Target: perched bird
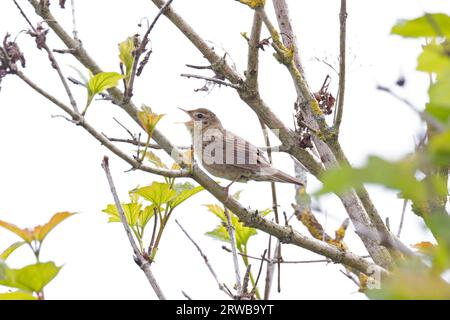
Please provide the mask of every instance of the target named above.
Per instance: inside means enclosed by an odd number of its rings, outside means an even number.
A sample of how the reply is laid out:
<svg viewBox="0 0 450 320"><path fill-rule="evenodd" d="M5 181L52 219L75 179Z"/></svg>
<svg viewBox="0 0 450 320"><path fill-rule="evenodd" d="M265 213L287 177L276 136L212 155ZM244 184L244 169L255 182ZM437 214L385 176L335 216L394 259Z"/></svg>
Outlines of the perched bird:
<svg viewBox="0 0 450 320"><path fill-rule="evenodd" d="M214 176L232 181L226 188L227 190L232 183L237 182L246 182L250 180L290 183L303 186L304 185L300 180L289 175L273 167L265 157L263 151L240 137L225 129L216 115L208 109L202 108L191 110L186 110L179 108L190 116L190 120L184 123L192 136L194 152L196 156L206 170Z"/></svg>

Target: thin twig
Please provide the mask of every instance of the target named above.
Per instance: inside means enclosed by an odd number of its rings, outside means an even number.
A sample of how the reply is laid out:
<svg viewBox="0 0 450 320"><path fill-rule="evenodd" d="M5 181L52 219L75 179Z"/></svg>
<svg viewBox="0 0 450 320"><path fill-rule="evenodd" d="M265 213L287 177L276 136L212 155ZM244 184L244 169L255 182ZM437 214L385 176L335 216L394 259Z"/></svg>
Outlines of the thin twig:
<svg viewBox="0 0 450 320"><path fill-rule="evenodd" d="M70 101L70 103L73 109L76 113L80 113L79 112L76 101L75 100L69 86L55 57L54 56L52 51L48 46L46 42L42 44L45 51L47 52L48 56L53 68L57 71L59 77L63 85L67 95ZM16 0L13 0L16 6L35 34L38 33L36 29L28 18L25 13L17 2Z"/></svg>
<svg viewBox="0 0 450 320"><path fill-rule="evenodd" d="M71 0L71 5L72 23L73 31L72 31L74 39L79 41L77 28L76 17L75 0Z"/></svg>
<svg viewBox="0 0 450 320"><path fill-rule="evenodd" d="M182 293L184 297L186 297L187 300L192 300L192 299L186 292L182 290Z"/></svg>
<svg viewBox="0 0 450 320"><path fill-rule="evenodd" d="M199 66L190 64L186 64L186 67L199 70L212 70L212 66L211 65L205 66Z"/></svg>
<svg viewBox="0 0 450 320"><path fill-rule="evenodd" d="M340 272L353 282L359 287L360 287L360 285L359 281L356 280L350 273L342 271L343 270L339 270Z"/></svg>
<svg viewBox="0 0 450 320"><path fill-rule="evenodd" d="M219 280L217 275L211 265L207 257L203 252L199 246L193 239L179 222L178 220L174 220L183 232L194 245L202 257L205 263L215 280L218 285L219 289L223 291L231 298L233 298L233 295L230 295L223 285Z"/></svg>
<svg viewBox="0 0 450 320"><path fill-rule="evenodd" d="M149 245L147 252L149 256L151 255L153 250L156 236L156 232L158 223L158 219L157 208L154 208L154 225L153 227L151 239Z"/></svg>
<svg viewBox="0 0 450 320"><path fill-rule="evenodd" d="M136 261L138 262L140 267L144 272L153 289L160 300L165 300L165 296L162 291L157 282L150 268L150 263L143 255L139 250L131 231L130 227L127 221L119 198L115 187L109 166L109 160L107 156L105 156L102 162L102 168L104 169L110 188L114 201L116 207L119 213L121 220L123 226L127 235L129 241L134 252Z"/></svg>
<svg viewBox="0 0 450 320"><path fill-rule="evenodd" d="M257 277L255 281L254 285L250 293L252 297L256 292L257 290L257 286L262 272L265 256L267 252L267 249L265 249L262 256L261 255L261 260L260 267L258 271Z"/></svg>
<svg viewBox="0 0 450 320"><path fill-rule="evenodd" d="M128 103L133 95L134 85L135 80L137 72L140 56L144 53L146 49L146 45L148 44L150 32L152 31L158 20L161 17L171 4L174 0L168 0L161 8L155 17L144 35L139 47L135 50L135 54L131 74L125 94L124 103Z"/></svg>
<svg viewBox="0 0 450 320"><path fill-rule="evenodd" d="M103 135L108 138L111 142L115 142L131 144L131 145L144 147L146 144L150 149L160 150L163 148L157 144L153 144L151 143L147 145L147 143L136 139L135 139L113 138L108 136L105 134ZM191 149L191 147L189 146L177 146L178 149L183 150Z"/></svg>
<svg viewBox="0 0 450 320"><path fill-rule="evenodd" d="M109 141L104 135L99 132L85 120L80 114L76 113L69 107L41 88L27 77L21 71L17 70L15 74L38 93L46 98L54 104L70 115L74 123L82 127L94 137L98 141L112 152L127 162L135 169L167 177L189 177L190 173L189 170L172 170L153 168L142 164L135 159L130 157Z"/></svg>
<svg viewBox="0 0 450 320"><path fill-rule="evenodd" d="M339 15L340 25L340 39L339 62L339 77L338 96L337 111L334 127L338 135L343 116L344 100L345 95L346 75L346 36L347 4L347 0L341 0L341 6Z"/></svg>
<svg viewBox="0 0 450 320"><path fill-rule="evenodd" d="M200 80L204 80L222 85L236 89L240 89L242 87L239 85L237 85L220 79L212 77L208 77L200 75L192 74L181 74L180 76L182 77L200 79Z"/></svg>
<svg viewBox="0 0 450 320"><path fill-rule="evenodd" d="M404 199L402 211L401 216L399 227L397 232L397 236L399 239L402 231L404 220L405 215L408 201L408 199Z"/></svg>
<svg viewBox="0 0 450 320"><path fill-rule="evenodd" d="M420 111L417 107L408 100L405 98L400 96L394 92L389 88L384 86L378 85L377 88L378 90L383 91L388 93L395 98L402 102L406 105L412 110L419 115L420 118L440 132L446 131L445 130L445 126L433 117L429 115L425 112Z"/></svg>
<svg viewBox="0 0 450 320"><path fill-rule="evenodd" d="M250 279L251 271L251 264L248 264L243 280L242 291L242 295L238 298L243 299L247 299L248 291L248 287Z"/></svg>
<svg viewBox="0 0 450 320"><path fill-rule="evenodd" d="M239 255L250 259L266 262L271 263L275 263L279 261L280 263L287 264L298 264L319 263L329 263L333 261L329 259L306 260L291 260L293 261L288 260L286 261L282 259L274 259L257 257L250 255L238 252ZM233 252L228 248L224 246L221 248L230 253ZM362 257L368 258L371 256L364 256Z"/></svg>
<svg viewBox="0 0 450 320"><path fill-rule="evenodd" d="M271 289L273 278L273 273L275 264L272 262L271 257L272 237L273 236L269 236L268 246L267 251L267 256L269 261L267 261L266 268L265 286L264 291L264 300L269 300Z"/></svg>
<svg viewBox="0 0 450 320"><path fill-rule="evenodd" d="M234 266L235 275L237 292L238 292L238 296L242 296L242 289L241 278L240 274L238 257L237 252L235 235L234 228L232 224L231 216L229 211L225 206L224 208L224 212L227 218L227 223L226 227L230 238L230 243L232 251Z"/></svg>

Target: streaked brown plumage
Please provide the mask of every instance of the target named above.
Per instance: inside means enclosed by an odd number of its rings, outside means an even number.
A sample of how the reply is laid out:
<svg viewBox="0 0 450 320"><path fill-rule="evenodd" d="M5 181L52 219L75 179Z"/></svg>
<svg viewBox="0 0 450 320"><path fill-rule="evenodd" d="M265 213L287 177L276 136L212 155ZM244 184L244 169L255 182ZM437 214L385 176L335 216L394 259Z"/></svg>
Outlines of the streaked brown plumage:
<svg viewBox="0 0 450 320"><path fill-rule="evenodd" d="M298 185L304 185L301 181L273 167L265 157L263 151L240 137L223 128L222 124L215 114L208 109L202 108L191 110L186 110L180 108L190 116L191 120L184 123L192 136L195 155L207 171L214 176L227 179L232 181L245 182L251 180L290 183Z"/></svg>

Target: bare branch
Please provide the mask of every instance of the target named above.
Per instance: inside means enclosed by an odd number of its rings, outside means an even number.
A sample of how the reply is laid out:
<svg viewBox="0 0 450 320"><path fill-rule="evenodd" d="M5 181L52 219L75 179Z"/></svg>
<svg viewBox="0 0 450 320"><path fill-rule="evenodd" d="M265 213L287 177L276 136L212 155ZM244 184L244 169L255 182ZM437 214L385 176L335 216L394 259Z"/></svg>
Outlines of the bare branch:
<svg viewBox="0 0 450 320"><path fill-rule="evenodd" d="M241 86L213 77L209 77L193 74L182 74L179 76L188 78L194 78L208 81L209 82L218 83L216 84L222 85L236 89L240 89Z"/></svg>
<svg viewBox="0 0 450 320"><path fill-rule="evenodd" d="M232 251L234 266L236 284L237 292L238 292L237 296L242 296L243 291L242 290L242 286L240 273L239 268L239 264L237 252L235 235L234 228L232 224L231 216L229 211L225 206L224 211L224 212L227 218L227 222L226 226L230 239L230 243Z"/></svg>
<svg viewBox="0 0 450 320"><path fill-rule="evenodd" d="M139 47L135 50L133 63L131 75L127 85L127 88L125 94L125 99L124 103L128 103L132 96L133 96L134 84L138 69L139 62L141 55L145 52L147 43L149 42L149 36L151 32L156 24L158 20L168 8L174 0L168 0L161 8L151 24L144 35ZM139 70L139 74L143 71L141 70L143 69Z"/></svg>
<svg viewBox="0 0 450 320"><path fill-rule="evenodd" d="M253 24L249 42L248 58L246 76L246 80L245 84L252 90L258 90L259 57L260 41L262 25L262 19L256 11L254 13Z"/></svg>
<svg viewBox="0 0 450 320"><path fill-rule="evenodd" d="M347 4L347 0L341 0L341 6L339 15L340 25L340 39L339 62L339 87L338 100L336 112L336 117L334 126L336 131L336 135L338 135L343 115L344 102L345 92L346 70L346 36Z"/></svg>
<svg viewBox="0 0 450 320"><path fill-rule="evenodd" d="M184 291L182 291L183 296L186 297L187 300L192 300L192 298Z"/></svg>
<svg viewBox="0 0 450 320"><path fill-rule="evenodd" d="M98 141L112 152L127 162L135 169L167 177L190 177L190 171L185 169L176 171L154 168L144 165L135 159L130 157L109 141L104 135L97 131L79 114L70 109L70 108L45 91L27 77L19 70L15 74L37 92L59 107L69 115L75 123L83 128L93 136Z"/></svg>
<svg viewBox="0 0 450 320"><path fill-rule="evenodd" d="M144 257L138 248L131 231L127 221L120 201L116 190L110 170L109 165L109 159L105 156L102 163L102 168L104 169L111 191L115 204L120 216L122 224L124 228L130 243L134 252L136 261L147 277L148 280L154 291L160 300L165 300L165 297L154 276L150 268L150 264L148 260Z"/></svg>
<svg viewBox="0 0 450 320"><path fill-rule="evenodd" d="M251 297L252 296L256 293L258 284L262 271L264 263L264 260L267 253L267 249L265 249L262 256L261 257L261 261L259 270L253 287L250 293L251 293Z"/></svg>
<svg viewBox="0 0 450 320"><path fill-rule="evenodd" d="M174 220L183 232L194 245L199 252L203 259L210 272L214 278L220 290L224 291L230 298L233 298L225 288L221 282L219 280L217 275L211 265L209 261L207 256L203 252L199 246L187 232L183 227L178 221L179 220Z"/></svg>
<svg viewBox="0 0 450 320"><path fill-rule="evenodd" d="M398 95L389 88L384 86L378 85L377 88L378 90L386 92L406 105L420 117L423 121L427 123L434 128L439 132L441 132L445 131L445 126L433 117L426 113L421 111L413 104L407 99Z"/></svg>
<svg viewBox="0 0 450 320"><path fill-rule="evenodd" d="M405 215L408 202L408 199L404 199L402 211L401 216L399 227L397 232L397 236L399 239L402 231L404 220Z"/></svg>
<svg viewBox="0 0 450 320"><path fill-rule="evenodd" d="M69 86L55 57L54 56L52 51L44 41L42 44L42 48L47 52L48 56L53 68L57 71L59 77L63 85L67 95L68 96L73 109L76 113L80 113L79 112L76 101L75 100ZM13 0L16 6L35 34L37 33L37 31L16 0Z"/></svg>

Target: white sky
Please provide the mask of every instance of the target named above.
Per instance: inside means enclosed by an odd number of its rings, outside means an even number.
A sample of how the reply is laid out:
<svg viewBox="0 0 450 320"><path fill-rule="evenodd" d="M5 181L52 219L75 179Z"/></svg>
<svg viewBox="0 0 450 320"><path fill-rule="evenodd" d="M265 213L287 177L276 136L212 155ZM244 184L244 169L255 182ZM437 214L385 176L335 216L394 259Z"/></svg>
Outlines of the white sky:
<svg viewBox="0 0 450 320"><path fill-rule="evenodd" d="M3 80L0 99L0 219L25 227L43 223L59 210L82 212L57 227L43 244L42 261L52 260L65 267L47 289L46 297L50 299L155 299L154 295L143 274L132 260L131 249L120 224L107 224L107 216L100 211L112 200L100 163L104 154L110 155L112 169L121 198L125 202L128 190L161 179L141 172L123 173L130 167L111 155L84 131L61 119L52 119L51 115L61 114L58 108L37 95L17 79L10 76ZM414 18L425 11L450 13L449 1L430 0L364 1L350 0L348 4L348 75L346 101L341 140L351 162L360 166L370 153L395 160L413 149L415 137L422 126L413 112L387 95L376 91L376 84L393 85L400 74L406 75L406 87L398 91L421 107L426 101L427 76L414 71L421 43L389 35L390 28L399 18ZM191 72L184 64L205 64L204 59L167 19L162 18L152 33L153 54L143 76L138 79L134 102L147 104L157 112L167 114L158 127L176 144L189 144L189 138L184 128L174 123L186 119L176 107L207 107L216 112L228 129L258 145L264 145L258 121L252 112L230 88L217 88L209 94L192 92L204 82L179 77L180 72ZM153 18L157 11L151 1L91 1L76 1L79 34L87 50L105 71L118 71L117 43L137 32L137 23L143 17ZM339 1L316 0L312 1L289 1L294 27L298 34L301 55L312 89L318 90L327 74L333 77L332 87L335 93L338 76L318 58L338 67ZM164 235L153 271L168 298L182 298L181 289L196 299L226 298L218 289L197 251L172 221ZM231 0L175 0L173 5L195 29L218 49L227 49L241 74L245 68L247 47L239 32L250 31L252 10ZM279 295L274 288L271 297L275 299L305 299L324 298L361 299L356 286L339 272L342 266L318 264L282 265L282 291ZM216 202L212 196L202 193L175 211L175 216L204 250L221 280L231 288L234 280L232 257L221 249L222 243L205 236L219 222L201 205ZM273 59L271 49L261 52L261 92L270 107L290 126L295 95L288 72ZM36 50L31 39L22 33L18 39L27 59L26 74L51 92L66 100L63 90L44 53ZM137 126L118 108L106 102L94 102L86 118L100 130L116 137L126 136L111 118L116 117L137 133ZM241 202L246 206L263 209L271 206L270 185L266 183L233 184L232 191L243 190ZM397 229L402 203L393 192L372 186L370 190L381 216L390 218L392 228ZM14 35L27 27L11 1L0 1L0 37L9 32ZM336 196L328 196L319 200L326 213L317 216L331 234L346 216ZM421 221L408 211L402 237L407 245L431 238L423 232ZM318 259L316 255L297 247L284 245L283 256L286 260ZM19 267L34 262L30 251L22 247L7 260L10 267ZM289 212L294 192L291 185L277 185L280 207ZM250 254L260 255L267 243L267 236L261 234L249 241ZM289 156L277 153L274 166L292 174L293 166ZM75 60L67 56L58 58L67 75L78 76L69 66L83 69ZM13 234L0 229L0 251L18 239ZM364 255L364 248L351 231L346 239L352 251ZM53 12L70 29L70 12L57 9L57 1L52 1ZM73 90L80 106L85 102L85 91L75 86ZM38 21L26 1L20 1L34 22ZM52 47L63 48L52 34L49 38ZM315 191L320 185L310 178L308 190ZM293 221L295 229L307 233L299 223ZM270 0L267 7L275 23ZM253 263L255 273L260 264Z"/></svg>

